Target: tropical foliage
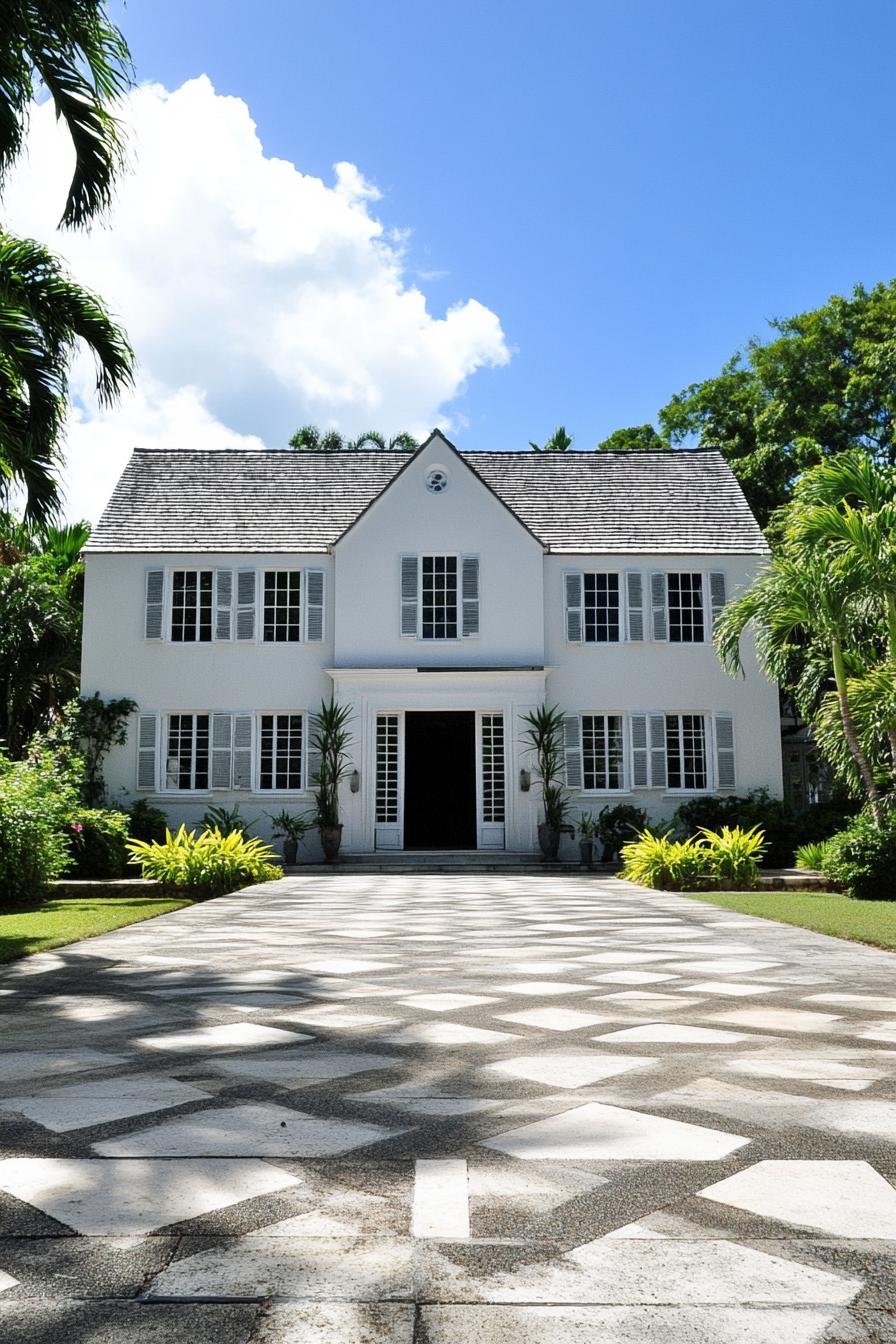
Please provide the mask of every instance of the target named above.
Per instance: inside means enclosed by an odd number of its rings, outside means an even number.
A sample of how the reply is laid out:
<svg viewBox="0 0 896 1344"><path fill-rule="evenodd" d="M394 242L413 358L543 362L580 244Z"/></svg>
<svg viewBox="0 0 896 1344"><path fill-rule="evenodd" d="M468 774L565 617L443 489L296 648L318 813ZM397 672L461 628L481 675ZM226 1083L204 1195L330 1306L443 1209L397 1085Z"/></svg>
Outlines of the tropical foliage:
<svg viewBox="0 0 896 1344"><path fill-rule="evenodd" d="M246 838L239 830L226 835L216 828L197 834L182 825L174 835L168 830L163 843L131 840L127 846L133 865L138 865L144 878L157 881L167 890L188 892L194 896L212 896L224 894L249 885L273 880L283 874L273 861L277 857L258 837Z"/></svg>
<svg viewBox="0 0 896 1344"><path fill-rule="evenodd" d="M605 439L598 443L595 452L624 452L669 451L670 445L650 423L641 425L621 428L614 431Z"/></svg>
<svg viewBox="0 0 896 1344"><path fill-rule="evenodd" d="M321 829L337 828L340 824L339 785L350 772L349 748L352 740L348 726L352 713L351 706L338 705L333 697L329 702L322 701L320 710L311 716L311 746L319 761L312 777L317 823Z"/></svg>
<svg viewBox="0 0 896 1344"><path fill-rule="evenodd" d="M879 825L868 813L856 817L847 828L827 841L818 859L820 869L835 885L852 898L870 900L896 900L896 817L888 810Z"/></svg>
<svg viewBox="0 0 896 1344"><path fill-rule="evenodd" d="M541 453L548 453L568 451L573 445L574 437L568 434L564 426L560 425L554 431L550 438L542 445L530 440L530 447L533 451Z"/></svg>
<svg viewBox="0 0 896 1344"><path fill-rule="evenodd" d="M48 893L50 882L63 875L72 863L69 823L79 807L80 764L66 752L52 749L43 738L34 738L26 759L15 761L0 752L0 899L5 908L35 901Z"/></svg>
<svg viewBox="0 0 896 1344"><path fill-rule="evenodd" d="M410 433L401 432L389 437L375 430L367 430L355 438L348 438L335 429L324 430L312 424L301 426L290 438L289 446L295 450L309 452L395 451L414 452L420 445Z"/></svg>
<svg viewBox="0 0 896 1344"><path fill-rule="evenodd" d="M128 859L127 846L130 819L127 813L116 810L97 808L82 808L66 819L65 827L73 863L68 875L78 879L118 878L126 874Z"/></svg>
<svg viewBox="0 0 896 1344"><path fill-rule="evenodd" d="M757 827L746 831L738 827L723 826L717 833L704 828L698 836L680 840L669 834L656 834L645 830L622 849L623 866L622 876L635 883L658 889L679 890L698 889L710 883L721 883L733 889L748 888L755 885L759 877L759 866L765 847L764 835Z"/></svg>
<svg viewBox="0 0 896 1344"><path fill-rule="evenodd" d="M559 830L565 827L569 809L569 792L565 784L564 735L564 715L560 707L544 704L521 716L526 726L522 736L527 749L534 756L536 773L540 784L544 821L547 826Z"/></svg>

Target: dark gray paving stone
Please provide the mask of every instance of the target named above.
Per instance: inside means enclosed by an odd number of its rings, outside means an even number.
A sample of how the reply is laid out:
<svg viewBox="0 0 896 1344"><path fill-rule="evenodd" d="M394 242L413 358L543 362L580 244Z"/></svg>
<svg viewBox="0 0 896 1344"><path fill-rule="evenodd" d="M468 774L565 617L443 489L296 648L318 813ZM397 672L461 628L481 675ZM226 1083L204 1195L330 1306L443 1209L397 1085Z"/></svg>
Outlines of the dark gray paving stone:
<svg viewBox="0 0 896 1344"><path fill-rule="evenodd" d="M180 1305L66 1301L49 1303L0 1303L0 1338L19 1344L248 1344L258 1308L247 1304L186 1304Z"/></svg>

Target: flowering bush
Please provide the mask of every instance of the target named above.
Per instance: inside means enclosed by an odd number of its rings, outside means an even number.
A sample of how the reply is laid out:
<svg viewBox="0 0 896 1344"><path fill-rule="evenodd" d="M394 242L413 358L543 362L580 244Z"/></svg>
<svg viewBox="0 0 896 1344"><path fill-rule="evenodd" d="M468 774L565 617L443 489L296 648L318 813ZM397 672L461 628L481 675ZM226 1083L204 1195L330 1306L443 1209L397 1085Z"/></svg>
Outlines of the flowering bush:
<svg viewBox="0 0 896 1344"><path fill-rule="evenodd" d="M125 874L128 862L127 842L129 834L129 816L122 811L96 809L79 809L67 821L65 830L73 862L71 876L81 879L117 878Z"/></svg>
<svg viewBox="0 0 896 1344"><path fill-rule="evenodd" d="M67 820L77 811L79 774L77 763L65 753L51 751L44 739L35 738L25 759L13 761L0 752L0 901L3 907L20 905L39 900L47 894L49 883L66 872L72 862L69 836L66 832Z"/></svg>

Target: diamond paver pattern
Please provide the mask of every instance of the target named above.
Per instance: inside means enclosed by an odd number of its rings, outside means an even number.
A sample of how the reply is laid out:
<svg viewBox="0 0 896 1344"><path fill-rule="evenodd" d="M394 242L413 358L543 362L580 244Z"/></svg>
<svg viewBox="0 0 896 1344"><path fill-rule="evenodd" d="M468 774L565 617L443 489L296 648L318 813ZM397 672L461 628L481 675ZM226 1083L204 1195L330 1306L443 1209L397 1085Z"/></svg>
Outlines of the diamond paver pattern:
<svg viewBox="0 0 896 1344"><path fill-rule="evenodd" d="M0 983L0 1339L39 1344L71 1339L110 1344L465 1344L859 1344L896 1342L896 1004L893 955L607 879L502 875L334 875L287 878L8 966Z"/></svg>

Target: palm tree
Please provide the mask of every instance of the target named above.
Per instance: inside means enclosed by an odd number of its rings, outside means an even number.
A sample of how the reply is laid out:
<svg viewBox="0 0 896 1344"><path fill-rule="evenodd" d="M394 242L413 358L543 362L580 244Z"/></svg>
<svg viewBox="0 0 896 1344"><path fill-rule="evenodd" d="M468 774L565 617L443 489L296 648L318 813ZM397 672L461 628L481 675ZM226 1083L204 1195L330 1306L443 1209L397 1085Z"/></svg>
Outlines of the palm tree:
<svg viewBox="0 0 896 1344"><path fill-rule="evenodd" d="M376 451L415 451L419 445L412 435L406 432L398 433L387 440L383 434L374 430L366 431L353 440L346 439L336 430L323 430L312 424L301 426L289 439L289 446L299 451L360 451L369 447Z"/></svg>
<svg viewBox="0 0 896 1344"><path fill-rule="evenodd" d="M132 86L132 63L128 46L120 30L109 20L103 0L7 0L0 9L0 187L21 152L36 88L42 85L52 98L58 118L66 125L75 152L75 165L61 220L63 226L83 226L109 206L123 156L121 127L109 107Z"/></svg>
<svg viewBox="0 0 896 1344"><path fill-rule="evenodd" d="M134 357L126 338L95 295L73 282L48 250L36 242L0 233L0 501L6 501L15 485L24 488L26 518L46 522L59 509L58 486L54 473L59 459L59 443L68 405L68 373L75 346L82 341L94 355L97 373L96 390L101 404L108 404L133 383Z"/></svg>
<svg viewBox="0 0 896 1344"><path fill-rule="evenodd" d="M568 451L574 442L573 437L568 434L563 425L556 428L552 436L541 446L530 440L530 447L537 452L547 453Z"/></svg>
<svg viewBox="0 0 896 1344"><path fill-rule="evenodd" d="M400 432L387 440L383 434L374 430L368 430L363 433L349 445L350 450L359 451L369 447L379 451L401 451L412 452L416 450L419 445L416 439L407 432Z"/></svg>

